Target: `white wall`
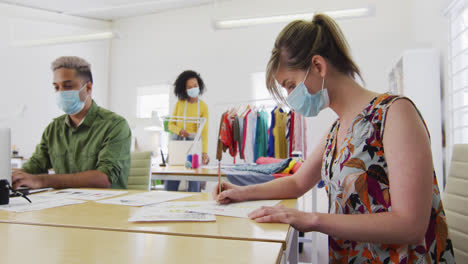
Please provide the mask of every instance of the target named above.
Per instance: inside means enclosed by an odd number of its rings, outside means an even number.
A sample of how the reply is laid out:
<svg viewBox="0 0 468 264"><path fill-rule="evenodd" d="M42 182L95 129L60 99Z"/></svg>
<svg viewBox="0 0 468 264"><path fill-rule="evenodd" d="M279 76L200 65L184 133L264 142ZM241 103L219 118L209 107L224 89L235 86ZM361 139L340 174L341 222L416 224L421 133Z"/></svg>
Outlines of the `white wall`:
<svg viewBox="0 0 468 264"><path fill-rule="evenodd" d="M250 85L250 73L264 71L276 36L285 24L266 25L228 30L214 30L211 23L213 19L247 17L319 10L323 11L355 7L364 7L372 3L376 4L377 13L376 17L339 21L351 47L355 60L361 68L368 89L380 92L387 91L387 74L393 61L409 46L412 32L410 27L412 10L405 0L391 1L327 1L310 1L300 0L291 2L258 0L254 1L241 0L222 3L212 6L195 7L158 14L114 21L114 29L123 36L112 43L112 61L110 103L110 109L126 117L133 125L135 121L136 101L135 87L160 83L172 83L179 73L186 69L193 69L200 72L207 85L207 92L203 98L210 107L210 134L209 151L210 157L214 159L219 120L222 109L219 105L225 102L240 101L251 99L253 95ZM334 116L331 112L324 117L310 120L311 146L327 130Z"/></svg>
<svg viewBox="0 0 468 264"><path fill-rule="evenodd" d="M110 41L103 41L62 45L45 46L24 48L25 47L14 47L10 45L13 41L22 41L47 38L59 36L65 36L90 32L90 28L83 28L78 25L66 25L67 21L59 19L45 19L37 16L38 11L34 17L28 17L28 9L20 15L0 16L0 70L1 74L0 95L0 126L12 128L12 145L16 145L22 155L29 157L39 142L44 128L56 117L63 113L56 107L54 92L52 84L53 78L50 65L55 58L65 55L74 55L83 57L91 63L94 80L94 89L93 96L99 105L108 107L108 84ZM0 14L4 10L4 6L0 6ZM47 18L54 17L44 12ZM14 10L25 11L21 7ZM19 113L24 106L24 111Z"/></svg>
<svg viewBox="0 0 468 264"><path fill-rule="evenodd" d="M446 137L444 141L448 147L451 143L450 133L446 129L451 127L447 123L451 121L446 117L449 113L446 106L448 102L448 96L446 95L446 91L449 87L448 68L449 58L448 60L449 53L448 49L449 37L449 28L448 19L442 14L452 0L442 0L434 1L431 5L427 5L427 1L421 0L413 0L413 25L412 34L414 43L417 48L434 48L440 51L441 79L442 113L443 128L446 132L445 135ZM445 173L446 176L450 167L451 153L452 150L444 145Z"/></svg>
<svg viewBox="0 0 468 264"><path fill-rule="evenodd" d="M112 42L112 52L109 56L111 44L105 41L27 48L16 48L9 45L10 41L33 39L90 32L90 27L96 27L96 22L60 16L53 17L45 12L28 10L17 7L6 9L0 4L0 51L2 79L0 102L0 126L8 126L13 128L13 142L25 156L29 156L38 142L43 129L53 118L62 113L56 108L51 85L52 75L49 66L52 60L61 55L79 55L91 62L95 79L94 97L100 106L108 107L126 117L131 124L135 124L136 93L134 87L162 83L172 83L181 71L190 68L200 72L206 82L208 89L204 99L211 108L210 133L213 139L218 129L218 121L224 102L249 100L253 95L250 85L250 73L264 71L274 39L285 24L276 24L220 31L214 30L211 25L213 19L244 17L312 11L317 10L321 11L366 6L372 3L376 5L377 15L371 18L339 21L352 49L353 56L361 69L368 89L381 92L387 90L387 74L391 66L404 49L422 47L434 47L441 50L442 82L446 85L447 40L446 32L447 24L442 12L450 0L428 1L417 0L379 1L312 1L298 0L285 5L283 1L249 0L237 0L210 6L201 6L115 21L114 28L122 37ZM323 115L309 120L311 135L309 145L313 145L328 128L335 115L327 112ZM215 140L210 140L210 156L214 158ZM26 110L19 117L15 116L23 104ZM17 18L10 11L19 11ZM110 56L113 62L109 66Z"/></svg>

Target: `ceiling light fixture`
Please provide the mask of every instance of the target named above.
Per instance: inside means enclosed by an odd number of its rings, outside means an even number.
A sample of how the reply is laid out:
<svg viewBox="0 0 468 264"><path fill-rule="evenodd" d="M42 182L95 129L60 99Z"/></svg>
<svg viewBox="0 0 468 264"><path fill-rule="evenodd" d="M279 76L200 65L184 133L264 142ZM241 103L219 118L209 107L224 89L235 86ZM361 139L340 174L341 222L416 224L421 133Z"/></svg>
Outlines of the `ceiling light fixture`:
<svg viewBox="0 0 468 264"><path fill-rule="evenodd" d="M83 42L103 40L117 38L119 35L114 32L100 32L98 33L86 34L66 36L57 37L44 39L31 40L23 41L12 41L10 46L17 47L30 47L37 46L54 45L72 43Z"/></svg>
<svg viewBox="0 0 468 264"><path fill-rule="evenodd" d="M280 23L287 22L299 19L311 20L315 13L302 13L300 14L293 14L272 16L264 17L248 18L227 20L222 20L214 21L214 27L217 29L228 29L258 25L276 23ZM369 6L371 7L340 10L322 12L335 19L341 19L358 18L371 16L375 15L375 6Z"/></svg>

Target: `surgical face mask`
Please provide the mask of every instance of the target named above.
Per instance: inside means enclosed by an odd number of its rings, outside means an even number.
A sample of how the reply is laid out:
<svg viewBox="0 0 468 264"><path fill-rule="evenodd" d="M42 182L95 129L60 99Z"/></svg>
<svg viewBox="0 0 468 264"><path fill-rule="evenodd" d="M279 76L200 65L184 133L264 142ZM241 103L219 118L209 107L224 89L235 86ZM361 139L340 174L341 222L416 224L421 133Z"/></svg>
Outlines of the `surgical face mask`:
<svg viewBox="0 0 468 264"><path fill-rule="evenodd" d="M187 90L187 93L189 97L195 98L199 96L200 92L200 91L199 87L193 87L195 88L191 88Z"/></svg>
<svg viewBox="0 0 468 264"><path fill-rule="evenodd" d="M79 90L75 90L56 92L56 103L59 108L67 114L72 115L79 113L84 107L85 103L86 99L87 101L88 96L86 96L85 100L81 102L80 96L80 92L85 88L87 83Z"/></svg>
<svg viewBox="0 0 468 264"><path fill-rule="evenodd" d="M308 75L309 71L308 69L306 76L302 82L292 91L286 99L289 105L298 113L302 115L307 117L316 116L320 111L329 106L329 99L327 89L324 88L324 79L323 77L322 87L321 91L314 94L310 94L307 88L304 83Z"/></svg>

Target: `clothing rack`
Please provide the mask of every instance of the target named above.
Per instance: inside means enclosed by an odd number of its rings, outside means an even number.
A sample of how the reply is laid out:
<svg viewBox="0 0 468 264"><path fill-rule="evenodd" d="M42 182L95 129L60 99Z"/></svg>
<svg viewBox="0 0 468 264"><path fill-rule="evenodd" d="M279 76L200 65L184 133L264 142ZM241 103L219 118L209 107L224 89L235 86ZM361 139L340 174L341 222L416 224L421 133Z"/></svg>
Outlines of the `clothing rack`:
<svg viewBox="0 0 468 264"><path fill-rule="evenodd" d="M236 106L243 106L247 105L260 103L265 102L265 106L268 106L273 108L276 106L286 108L289 110L289 106L282 106L270 98L263 98L265 99L260 99L246 100L228 103L218 103L213 106L220 107L227 109ZM306 199L309 199L311 202L311 208L312 212L317 212L317 185L307 193L307 196L310 195L310 199L304 195L304 196L299 199L299 203L297 204L297 208L305 212L306 206ZM317 234L313 233L311 238L302 237L298 237L298 245L301 243L312 243L312 250L311 255L314 260L315 264L317 260ZM300 146L301 144L302 159L306 159L307 153L305 153L304 142L305 135L302 134L300 139L301 141ZM301 123L302 133L304 133L304 129L303 129L306 124L304 118L300 118ZM222 114L225 111L221 111ZM234 161L235 163L235 156Z"/></svg>
<svg viewBox="0 0 468 264"><path fill-rule="evenodd" d="M280 106L280 104L275 101L271 98L264 98L260 99L257 99L245 100L233 102L226 102L214 104L214 106L218 107L220 106L224 108L226 107L237 106L249 105L255 103L267 102L266 104L264 103L265 106ZM288 107L284 105L280 107Z"/></svg>
<svg viewBox="0 0 468 264"><path fill-rule="evenodd" d="M231 104L246 104L255 102L264 101L270 101L274 99L270 98L263 98L261 99L255 99L245 100L233 102L225 102L214 104L216 106L223 106Z"/></svg>
<svg viewBox="0 0 468 264"><path fill-rule="evenodd" d="M244 100L228 103L219 103L214 106L222 106L223 110L219 111L220 115L224 113L233 107L240 107L248 105L252 106L252 110L259 111L263 111L267 113L269 118L271 112L274 107L279 107L283 109L286 113L290 111L289 107L280 104L270 98L265 98L263 99ZM299 146L299 148L294 149L301 152L301 157L299 158L304 158L307 154L305 150L305 141L304 136L305 138L304 127L305 125L304 118L300 118L301 135L300 138L297 138ZM243 113L245 109L241 108L237 108L237 114ZM255 108L263 106L269 107L271 109L259 108ZM271 129L271 125L269 125L267 129ZM257 105L260 103L262 105ZM232 158L235 160L235 157ZM288 153L288 157L290 156Z"/></svg>

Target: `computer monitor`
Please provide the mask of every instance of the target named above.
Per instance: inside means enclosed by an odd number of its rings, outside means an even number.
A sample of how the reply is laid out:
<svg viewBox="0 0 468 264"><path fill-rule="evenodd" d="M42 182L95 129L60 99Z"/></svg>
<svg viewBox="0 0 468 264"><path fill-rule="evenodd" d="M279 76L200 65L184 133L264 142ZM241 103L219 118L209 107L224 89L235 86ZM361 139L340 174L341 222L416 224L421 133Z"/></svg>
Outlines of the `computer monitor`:
<svg viewBox="0 0 468 264"><path fill-rule="evenodd" d="M11 148L10 144L11 141L10 128L0 128L0 179L7 179L10 184L12 184L11 177Z"/></svg>

